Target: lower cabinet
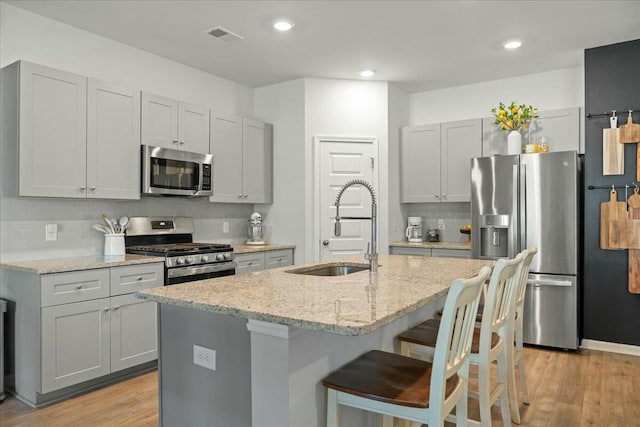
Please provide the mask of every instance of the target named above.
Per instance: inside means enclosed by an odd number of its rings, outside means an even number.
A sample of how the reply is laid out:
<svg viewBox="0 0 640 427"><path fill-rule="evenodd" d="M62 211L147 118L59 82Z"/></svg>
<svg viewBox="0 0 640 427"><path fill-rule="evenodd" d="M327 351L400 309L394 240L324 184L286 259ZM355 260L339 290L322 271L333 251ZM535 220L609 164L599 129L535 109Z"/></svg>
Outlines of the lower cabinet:
<svg viewBox="0 0 640 427"><path fill-rule="evenodd" d="M240 274L293 265L293 249L280 249L282 250L265 251L237 254L235 256L235 261L237 265L236 270L236 274Z"/></svg>
<svg viewBox="0 0 640 427"><path fill-rule="evenodd" d="M390 254L395 255L411 255L420 256L437 257L460 258L471 258L470 250L464 249L451 249L429 248L419 248L396 246L390 246Z"/></svg>
<svg viewBox="0 0 640 427"><path fill-rule="evenodd" d="M110 297L110 323L111 373L157 359L157 303L136 298L133 294Z"/></svg>

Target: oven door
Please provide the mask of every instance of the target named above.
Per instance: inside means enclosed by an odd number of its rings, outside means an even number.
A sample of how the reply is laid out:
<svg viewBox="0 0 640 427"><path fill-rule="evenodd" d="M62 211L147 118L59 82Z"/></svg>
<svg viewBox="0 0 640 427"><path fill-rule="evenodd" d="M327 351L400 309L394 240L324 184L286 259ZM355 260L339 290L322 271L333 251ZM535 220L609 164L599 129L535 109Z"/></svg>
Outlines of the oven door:
<svg viewBox="0 0 640 427"><path fill-rule="evenodd" d="M142 193L152 195L197 196L212 196L212 154L203 154L143 145L142 150Z"/></svg>
<svg viewBox="0 0 640 427"><path fill-rule="evenodd" d="M170 268L166 270L165 279L165 285L171 285L193 281L208 279L232 275L235 275L236 262L223 262L225 263L220 263L192 266Z"/></svg>

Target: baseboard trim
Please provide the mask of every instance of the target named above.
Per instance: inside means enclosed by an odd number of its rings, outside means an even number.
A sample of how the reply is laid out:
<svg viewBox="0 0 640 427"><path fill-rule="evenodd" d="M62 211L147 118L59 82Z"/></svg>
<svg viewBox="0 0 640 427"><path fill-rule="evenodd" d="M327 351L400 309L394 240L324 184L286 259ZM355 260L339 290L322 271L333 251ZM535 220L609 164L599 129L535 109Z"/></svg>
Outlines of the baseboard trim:
<svg viewBox="0 0 640 427"><path fill-rule="evenodd" d="M631 345L616 343L607 342L587 339L583 339L581 345L581 349L586 349L602 351L636 356L640 356L640 346Z"/></svg>

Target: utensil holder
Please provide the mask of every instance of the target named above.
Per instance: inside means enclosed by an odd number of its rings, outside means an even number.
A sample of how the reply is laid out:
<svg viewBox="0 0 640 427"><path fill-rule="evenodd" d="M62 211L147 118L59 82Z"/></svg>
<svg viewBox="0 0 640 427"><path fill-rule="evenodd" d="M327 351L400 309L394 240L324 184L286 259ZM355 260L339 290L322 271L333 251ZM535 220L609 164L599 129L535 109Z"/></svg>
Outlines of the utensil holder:
<svg viewBox="0 0 640 427"><path fill-rule="evenodd" d="M105 234L105 238L104 253L105 256L121 256L125 255L125 249L124 232L119 234Z"/></svg>

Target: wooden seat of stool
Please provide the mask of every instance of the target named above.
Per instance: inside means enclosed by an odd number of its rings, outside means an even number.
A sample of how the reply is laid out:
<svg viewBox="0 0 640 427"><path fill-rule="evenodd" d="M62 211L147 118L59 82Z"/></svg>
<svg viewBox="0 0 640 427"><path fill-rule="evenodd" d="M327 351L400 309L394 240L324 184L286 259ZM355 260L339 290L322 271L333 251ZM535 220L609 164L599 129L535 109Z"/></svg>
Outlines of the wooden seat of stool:
<svg viewBox="0 0 640 427"><path fill-rule="evenodd" d="M374 350L364 354L323 379L323 385L329 388L370 399L404 406L428 409L429 405L432 364L417 359L378 350ZM455 374L446 381L445 398L451 395L460 382L459 376Z"/></svg>
<svg viewBox="0 0 640 427"><path fill-rule="evenodd" d="M429 347L435 347L435 345L440 325L440 319L430 319L398 335L399 340ZM475 354L479 353L480 333L480 327L475 327L474 330L473 339L470 352ZM492 333L491 344L491 348L494 348L499 343L500 339L499 335L496 333Z"/></svg>

